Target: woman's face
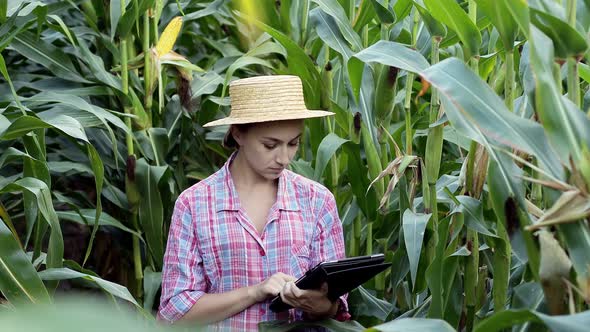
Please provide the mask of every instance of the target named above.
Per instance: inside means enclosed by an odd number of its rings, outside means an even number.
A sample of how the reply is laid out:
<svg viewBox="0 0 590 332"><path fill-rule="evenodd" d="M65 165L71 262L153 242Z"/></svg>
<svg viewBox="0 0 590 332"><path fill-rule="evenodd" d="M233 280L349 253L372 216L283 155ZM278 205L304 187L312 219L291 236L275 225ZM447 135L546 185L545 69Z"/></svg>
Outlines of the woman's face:
<svg viewBox="0 0 590 332"><path fill-rule="evenodd" d="M283 121L267 122L253 125L243 132L234 127L232 129L232 134L239 147L239 152L245 159L249 165L257 174L266 179L273 180L277 179L293 158L297 151L303 128L303 120L291 120Z"/></svg>

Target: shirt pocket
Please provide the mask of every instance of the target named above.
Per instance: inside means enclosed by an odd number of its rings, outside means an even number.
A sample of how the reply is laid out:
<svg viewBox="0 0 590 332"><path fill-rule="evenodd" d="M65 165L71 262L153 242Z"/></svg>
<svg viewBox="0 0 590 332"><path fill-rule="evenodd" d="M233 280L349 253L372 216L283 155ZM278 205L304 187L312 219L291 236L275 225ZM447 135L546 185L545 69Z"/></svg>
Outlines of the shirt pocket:
<svg viewBox="0 0 590 332"><path fill-rule="evenodd" d="M302 245L296 248L294 247L292 248L291 265L291 275L296 278L298 278L305 274L305 273L310 267L310 260L311 262L309 246L305 245Z"/></svg>

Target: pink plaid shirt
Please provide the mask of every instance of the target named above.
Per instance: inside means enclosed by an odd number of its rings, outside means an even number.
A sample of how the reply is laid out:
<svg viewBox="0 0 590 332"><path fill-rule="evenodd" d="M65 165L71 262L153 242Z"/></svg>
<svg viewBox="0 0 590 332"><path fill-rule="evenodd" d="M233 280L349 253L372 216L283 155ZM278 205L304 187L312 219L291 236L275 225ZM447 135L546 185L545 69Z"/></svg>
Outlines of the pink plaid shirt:
<svg viewBox="0 0 590 332"><path fill-rule="evenodd" d="M172 219L164 260L162 290L158 319L172 323L179 319L206 293L223 293L239 288L258 284L275 273L281 272L298 277L321 261L345 258L342 227L333 195L322 185L287 170L283 171L279 178L277 199L270 211L267 222L262 234L258 233L241 208L229 168L233 156L220 170L186 190L177 199ZM269 308L270 300L256 304L225 320L209 326L209 330L256 331L258 323L262 321L302 317L299 310L274 314ZM347 310L346 295L341 298L341 310Z"/></svg>

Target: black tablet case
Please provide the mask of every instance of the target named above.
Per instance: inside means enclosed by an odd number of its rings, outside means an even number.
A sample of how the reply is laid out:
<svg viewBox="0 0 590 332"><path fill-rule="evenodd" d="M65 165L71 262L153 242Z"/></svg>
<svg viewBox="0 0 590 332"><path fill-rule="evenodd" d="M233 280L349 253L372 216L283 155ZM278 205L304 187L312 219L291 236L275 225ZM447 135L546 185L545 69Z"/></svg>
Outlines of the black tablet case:
<svg viewBox="0 0 590 332"><path fill-rule="evenodd" d="M376 255L347 258L339 260L320 263L308 271L295 282L298 288L303 289L319 289L324 282L328 282L328 298L332 301L349 292L370 279L390 266L390 263L384 263L384 254L376 254ZM281 312L293 307L283 302L279 294L271 302L270 309L275 312Z"/></svg>

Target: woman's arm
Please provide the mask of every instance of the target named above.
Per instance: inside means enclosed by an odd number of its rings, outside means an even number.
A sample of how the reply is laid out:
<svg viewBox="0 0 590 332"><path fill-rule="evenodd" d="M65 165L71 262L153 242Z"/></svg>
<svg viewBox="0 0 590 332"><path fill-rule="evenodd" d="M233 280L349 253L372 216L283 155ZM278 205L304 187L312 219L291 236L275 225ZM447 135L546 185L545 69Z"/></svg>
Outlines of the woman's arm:
<svg viewBox="0 0 590 332"><path fill-rule="evenodd" d="M204 325L220 321L230 317L244 310L254 304L265 300L270 297L276 296L287 282L294 281L294 277L279 272L273 275L264 281L256 285L237 289L225 293L209 294L204 294L178 322L197 322Z"/></svg>

